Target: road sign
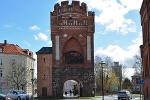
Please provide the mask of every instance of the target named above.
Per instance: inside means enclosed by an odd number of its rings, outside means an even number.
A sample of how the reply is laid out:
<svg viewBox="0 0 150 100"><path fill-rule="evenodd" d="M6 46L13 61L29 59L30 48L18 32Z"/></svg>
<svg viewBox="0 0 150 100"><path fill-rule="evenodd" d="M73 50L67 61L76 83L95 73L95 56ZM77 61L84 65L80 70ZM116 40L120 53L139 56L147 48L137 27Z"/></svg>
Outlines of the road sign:
<svg viewBox="0 0 150 100"><path fill-rule="evenodd" d="M144 84L144 80L140 80L140 84Z"/></svg>
<svg viewBox="0 0 150 100"><path fill-rule="evenodd" d="M114 90L117 91L118 91L118 86L114 86Z"/></svg>

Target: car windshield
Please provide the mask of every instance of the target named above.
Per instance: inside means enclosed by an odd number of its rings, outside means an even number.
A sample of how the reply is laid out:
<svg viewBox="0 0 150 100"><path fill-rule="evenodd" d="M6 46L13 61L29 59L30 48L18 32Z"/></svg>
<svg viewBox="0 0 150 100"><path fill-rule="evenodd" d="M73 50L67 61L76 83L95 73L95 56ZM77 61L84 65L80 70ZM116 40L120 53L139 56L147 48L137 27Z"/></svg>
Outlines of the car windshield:
<svg viewBox="0 0 150 100"><path fill-rule="evenodd" d="M126 94L126 92L119 92L119 94Z"/></svg>
<svg viewBox="0 0 150 100"><path fill-rule="evenodd" d="M25 94L25 92L20 90L15 91L20 94Z"/></svg>

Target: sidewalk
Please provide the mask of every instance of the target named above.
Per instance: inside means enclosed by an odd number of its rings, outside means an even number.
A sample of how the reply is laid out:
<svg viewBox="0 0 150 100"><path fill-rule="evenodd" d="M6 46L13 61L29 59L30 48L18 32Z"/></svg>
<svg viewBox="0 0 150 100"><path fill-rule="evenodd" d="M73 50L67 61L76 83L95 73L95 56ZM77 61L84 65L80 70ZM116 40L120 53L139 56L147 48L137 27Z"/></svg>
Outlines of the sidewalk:
<svg viewBox="0 0 150 100"><path fill-rule="evenodd" d="M73 93L71 94L66 94L68 95L63 94L63 97L67 99L78 98L79 98L79 95L75 95L74 97Z"/></svg>

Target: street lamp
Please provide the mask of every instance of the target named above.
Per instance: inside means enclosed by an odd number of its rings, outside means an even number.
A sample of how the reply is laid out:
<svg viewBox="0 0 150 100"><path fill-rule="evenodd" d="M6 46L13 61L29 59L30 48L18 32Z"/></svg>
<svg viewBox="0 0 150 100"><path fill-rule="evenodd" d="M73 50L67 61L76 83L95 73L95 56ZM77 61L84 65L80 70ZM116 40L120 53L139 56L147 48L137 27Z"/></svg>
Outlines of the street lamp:
<svg viewBox="0 0 150 100"><path fill-rule="evenodd" d="M103 68L104 66L103 65L105 64L102 60L99 64L102 69L102 100L104 100L104 90L103 77Z"/></svg>
<svg viewBox="0 0 150 100"><path fill-rule="evenodd" d="M32 93L31 100L33 100L34 92L34 86L33 81L34 83L34 69L33 68L29 70L31 70L32 80L31 78L32 86Z"/></svg>

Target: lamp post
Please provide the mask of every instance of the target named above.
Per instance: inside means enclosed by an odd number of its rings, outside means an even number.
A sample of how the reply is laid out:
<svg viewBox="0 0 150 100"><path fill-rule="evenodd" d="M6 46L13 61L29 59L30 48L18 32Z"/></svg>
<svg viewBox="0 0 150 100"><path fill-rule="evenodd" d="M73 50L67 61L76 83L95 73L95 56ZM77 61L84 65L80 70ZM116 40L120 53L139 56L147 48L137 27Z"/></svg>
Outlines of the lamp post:
<svg viewBox="0 0 150 100"><path fill-rule="evenodd" d="M32 93L31 100L33 100L34 92L34 83L33 85L34 79L34 69L33 68L29 70L31 70L32 80L31 78L32 84Z"/></svg>
<svg viewBox="0 0 150 100"><path fill-rule="evenodd" d="M103 68L104 66L103 65L105 64L102 60L100 64L99 62L101 69L102 67L102 100L104 100L104 90L103 77Z"/></svg>

